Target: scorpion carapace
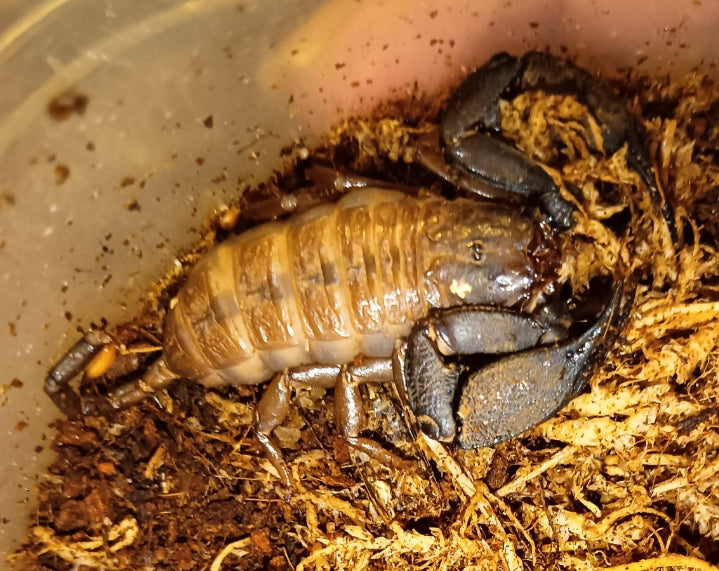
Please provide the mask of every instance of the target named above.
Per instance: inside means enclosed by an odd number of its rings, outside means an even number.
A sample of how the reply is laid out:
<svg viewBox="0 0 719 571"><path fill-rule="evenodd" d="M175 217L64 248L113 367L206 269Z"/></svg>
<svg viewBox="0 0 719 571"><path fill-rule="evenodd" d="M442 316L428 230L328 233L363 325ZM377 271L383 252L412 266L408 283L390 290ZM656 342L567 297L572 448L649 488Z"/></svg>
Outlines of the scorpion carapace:
<svg viewBox="0 0 719 571"><path fill-rule="evenodd" d="M608 88L567 61L537 53L517 59L502 54L470 76L451 98L443 115L440 144L448 164L439 164L420 140L418 159L441 176L471 191L472 197L449 199L426 192L421 196L371 187L350 192L335 204L320 204L291 218L262 224L218 245L191 272L166 316L162 355L134 382L100 397L80 397L69 384L101 348L114 340L104 331L91 331L50 371L45 389L66 415L91 414L131 404L182 376L207 385L256 384L271 379L255 411L256 435L287 486L291 477L271 432L286 418L294 386L335 387L335 416L340 434L353 446L389 464L397 460L374 441L361 436L363 416L359 385L366 382L395 382L425 435L465 447L486 446L517 435L554 413L583 389L594 364L602 361L628 317L632 305L631 276L621 276L592 325L579 337L569 337L566 306L558 299L556 230L571 226L574 210L542 168L487 132L496 128L499 99L514 89L575 89L603 128L604 146L628 144L627 162L639 172L673 234L673 217L654 179L653 170L630 115ZM477 187L485 195L487 183L539 200L555 227L524 209L476 198ZM476 355L493 356L477 369ZM561 73L561 81L541 75Z"/></svg>

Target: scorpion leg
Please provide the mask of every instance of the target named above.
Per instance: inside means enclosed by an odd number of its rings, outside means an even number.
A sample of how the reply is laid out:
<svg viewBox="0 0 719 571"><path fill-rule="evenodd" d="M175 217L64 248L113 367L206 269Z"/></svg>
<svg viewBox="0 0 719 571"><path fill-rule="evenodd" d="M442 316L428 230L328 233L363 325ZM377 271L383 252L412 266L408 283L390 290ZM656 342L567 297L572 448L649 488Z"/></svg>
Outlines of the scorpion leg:
<svg viewBox="0 0 719 571"><path fill-rule="evenodd" d="M340 373L340 366L330 365L309 365L288 370L276 375L263 393L254 414L254 424L258 439L268 458L277 471L284 486L291 487L290 471L284 460L280 447L272 435L272 431L284 421L288 414L292 392L295 387L310 386L325 388L330 388L334 386Z"/></svg>
<svg viewBox="0 0 719 571"><path fill-rule="evenodd" d="M507 144L491 136L500 132L499 100L509 99L525 91L540 90L554 94L571 94L586 106L596 119L601 130L602 140L599 145L610 155L627 144L627 165L639 174L649 191L653 202L660 209L674 243L677 238L673 212L657 182L651 161L639 135L638 126L626 107L625 101L613 92L609 86L567 60L544 53L530 52L521 57L513 57L505 53L497 54L485 65L469 75L449 99L441 120L440 142L447 162L484 182L521 195L535 197L541 202L559 227L571 227L573 207L558 196L558 189L547 173L538 165Z"/></svg>
<svg viewBox="0 0 719 571"><path fill-rule="evenodd" d="M350 446L364 453L385 465L399 469L406 467L406 463L401 459L386 449L378 442L369 438L361 437L360 432L364 424L364 409L359 388L360 384L368 382L377 383L387 383L393 381L392 359L388 358L364 358L361 362L342 367L335 386L335 421L342 436Z"/></svg>
<svg viewBox="0 0 719 571"><path fill-rule="evenodd" d="M289 194L256 198L243 205L237 224L242 225L254 225L282 218L288 215L300 214L319 205L335 202L348 193L355 190L374 188L406 191L405 187L378 179L371 178L353 174L346 174L335 169L317 164L312 164L305 169L305 175L313 185L309 187L296 189Z"/></svg>
<svg viewBox="0 0 719 571"><path fill-rule="evenodd" d="M291 369L275 376L264 392L255 411L255 426L258 438L269 460L278 472L285 487L291 487L290 471L284 460L280 447L272 435L272 431L284 421L288 414L293 388L308 386L327 388L335 387L335 419L339 432L349 445L386 465L394 467L404 467L404 462L373 440L359 436L364 420L364 412L358 385L368 382L381 383L393 381L391 358L365 358L354 364L341 366L331 365L310 365Z"/></svg>
<svg viewBox="0 0 719 571"><path fill-rule="evenodd" d="M274 429L282 423L288 414L291 394L291 388L287 371L275 376L263 393L254 414L254 422L258 441L262 446L267 457L278 472L280 479L285 487L289 488L291 484L289 469L283 458L279 445L271 434Z"/></svg>
<svg viewBox="0 0 719 571"><path fill-rule="evenodd" d="M462 448L474 448L491 445L515 436L546 419L562 408L585 387L594 365L604 359L627 319L633 302L633 293L624 293L622 283L615 285L611 300L595 324L578 339L537 347L507 356L472 374L460 392L457 416L460 424L457 441Z"/></svg>

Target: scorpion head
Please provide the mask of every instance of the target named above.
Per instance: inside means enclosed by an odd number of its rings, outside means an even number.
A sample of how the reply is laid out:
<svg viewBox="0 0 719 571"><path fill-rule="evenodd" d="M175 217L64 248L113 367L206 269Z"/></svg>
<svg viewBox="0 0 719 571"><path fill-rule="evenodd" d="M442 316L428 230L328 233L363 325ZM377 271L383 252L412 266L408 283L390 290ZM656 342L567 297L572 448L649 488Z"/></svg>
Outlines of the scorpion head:
<svg viewBox="0 0 719 571"><path fill-rule="evenodd" d="M450 306L466 304L479 304L509 307L528 307L539 294L551 290L556 274L557 256L550 229L532 223L529 219L518 217L514 209L490 202L478 209L476 200L457 199L448 214L441 218L437 215L431 216L426 223L419 250L428 258L426 267L430 268L425 275L425 287L436 306Z"/></svg>

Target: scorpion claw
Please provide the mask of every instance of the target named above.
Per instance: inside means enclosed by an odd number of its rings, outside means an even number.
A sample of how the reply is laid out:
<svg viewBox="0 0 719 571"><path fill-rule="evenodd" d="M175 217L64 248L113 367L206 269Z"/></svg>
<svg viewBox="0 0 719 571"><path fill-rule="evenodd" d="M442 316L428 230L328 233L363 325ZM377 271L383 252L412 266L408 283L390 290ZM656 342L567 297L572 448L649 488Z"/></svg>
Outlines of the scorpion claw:
<svg viewBox="0 0 719 571"><path fill-rule="evenodd" d="M561 409L584 388L594 365L602 361L613 344L628 316L633 302L633 294L624 292L623 283L616 284L610 302L595 324L578 339L530 349L507 356L471 375L460 393L457 415L459 425L457 443L464 448L474 448L492 445L515 436L540 423Z"/></svg>
<svg viewBox="0 0 719 571"><path fill-rule="evenodd" d="M456 307L431 313L428 317L417 322L407 340L404 363L394 362L396 382L401 386L423 432L434 439L449 442L455 440L457 433L457 424L453 410L455 398L460 381L461 368L456 363L445 363L444 357L452 355L501 355L536 346L545 332L545 328L531 317L519 312L481 305Z"/></svg>
<svg viewBox="0 0 719 571"><path fill-rule="evenodd" d="M445 159L454 164L461 164L475 178L488 185L529 198L536 196L556 227L561 230L571 228L573 221L572 215L575 210L573 205L561 198L559 189L550 175L541 167L517 149L485 133L478 133L462 141L461 145L448 147L445 151Z"/></svg>
<svg viewBox="0 0 719 571"><path fill-rule="evenodd" d="M654 203L664 219L673 242L678 241L673 212L657 182L651 161L639 135L637 124L627 109L624 101L606 85L588 72L576 66L570 61L540 52L530 52L521 57L514 57L504 53L496 55L488 63L469 75L449 99L441 120L440 144L448 163L486 183L539 201L560 228L570 226L573 207L562 199L555 184L539 165L522 155L516 156L504 142L491 136L501 131L499 105L500 99L510 99L523 92L540 90L552 94L569 94L585 105L595 118L601 130L602 139L597 146L611 154L627 144L626 164L639 174L647 188Z"/></svg>

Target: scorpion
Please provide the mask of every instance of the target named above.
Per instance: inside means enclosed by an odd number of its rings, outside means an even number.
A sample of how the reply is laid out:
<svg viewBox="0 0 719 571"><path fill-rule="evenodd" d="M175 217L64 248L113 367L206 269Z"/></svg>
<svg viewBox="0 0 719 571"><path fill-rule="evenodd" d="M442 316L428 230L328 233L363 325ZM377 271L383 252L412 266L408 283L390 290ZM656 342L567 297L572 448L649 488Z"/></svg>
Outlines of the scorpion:
<svg viewBox="0 0 719 571"><path fill-rule="evenodd" d="M254 426L259 442L285 485L290 487L290 473L272 433L288 415L293 389L304 386L334 388L335 418L339 433L350 446L391 465L394 456L376 441L362 436L363 414L360 387L363 383L395 383L425 436L464 448L489 446L518 435L556 413L584 389L594 367L605 359L627 320L633 304L631 279L618 278L598 316L582 335L569 336L566 306L557 300L557 233L572 226L574 207L562 197L551 176L527 156L499 137L499 101L528 90L574 95L592 113L601 129L603 149L610 154L626 144L626 164L638 173L672 236L676 236L671 208L658 186L651 161L624 101L605 84L568 60L532 51L519 58L500 53L467 77L448 99L439 123L439 153L420 150L420 161L456 186L459 196L419 195L383 188L365 188L350 191L334 204L319 204L285 219L265 222L219 244L194 266L165 318L162 353L137 380L110 391L106 396L82 396L69 385L103 348L118 343L102 329L90 329L47 374L45 391L65 415L95 414L136 403L181 377L209 386L268 383L254 411ZM533 216L514 198L541 206L543 217ZM467 356L490 356L479 366ZM487 200L498 195L508 203Z"/></svg>

